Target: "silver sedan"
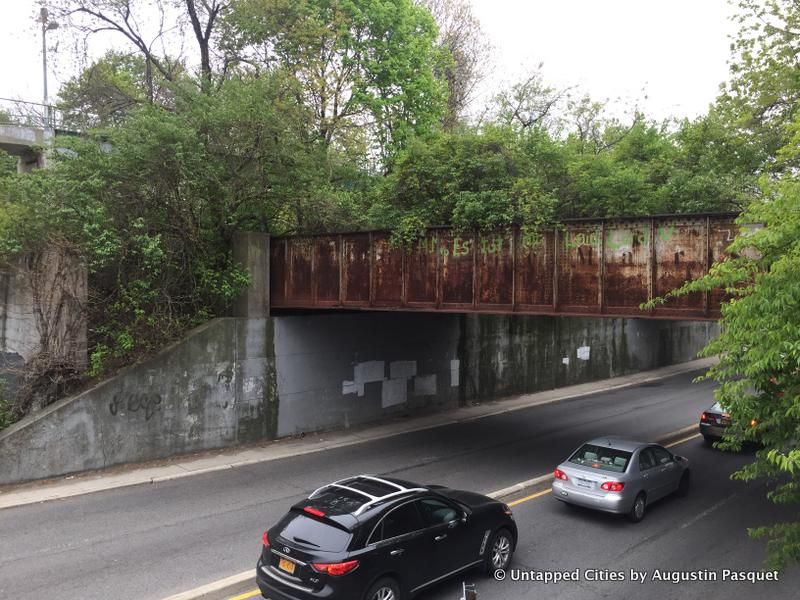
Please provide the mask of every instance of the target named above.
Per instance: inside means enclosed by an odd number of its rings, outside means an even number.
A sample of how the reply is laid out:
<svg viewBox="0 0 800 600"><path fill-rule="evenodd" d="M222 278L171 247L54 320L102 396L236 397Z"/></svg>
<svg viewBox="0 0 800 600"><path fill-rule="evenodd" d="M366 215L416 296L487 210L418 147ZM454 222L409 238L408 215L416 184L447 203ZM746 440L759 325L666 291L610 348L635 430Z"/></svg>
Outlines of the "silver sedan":
<svg viewBox="0 0 800 600"><path fill-rule="evenodd" d="M641 521L648 505L674 492L684 495L688 492L690 481L689 460L683 457L675 455L660 445L614 437L601 437L586 442L555 469L552 490L553 497L562 502L612 513L626 514L634 522Z"/></svg>

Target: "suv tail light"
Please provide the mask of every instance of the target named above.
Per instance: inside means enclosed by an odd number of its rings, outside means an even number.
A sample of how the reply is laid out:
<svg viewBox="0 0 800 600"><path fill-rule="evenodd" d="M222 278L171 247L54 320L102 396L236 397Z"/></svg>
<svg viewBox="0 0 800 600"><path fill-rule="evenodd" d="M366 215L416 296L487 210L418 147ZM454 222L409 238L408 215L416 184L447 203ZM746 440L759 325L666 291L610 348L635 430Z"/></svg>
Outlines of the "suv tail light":
<svg viewBox="0 0 800 600"><path fill-rule="evenodd" d="M709 420L708 414L705 412L703 412L700 417L701 422L705 422Z"/></svg>
<svg viewBox="0 0 800 600"><path fill-rule="evenodd" d="M307 506L303 508L303 511L314 516L321 517L325 517L325 513L311 506Z"/></svg>
<svg viewBox="0 0 800 600"><path fill-rule="evenodd" d="M568 478L566 474L561 470L557 468L554 471L554 478L559 479L566 481L568 480Z"/></svg>
<svg viewBox="0 0 800 600"><path fill-rule="evenodd" d="M271 547L270 546L268 538L268 532L264 531L262 535L262 545L267 548Z"/></svg>
<svg viewBox="0 0 800 600"><path fill-rule="evenodd" d="M310 566L316 571L320 573L325 573L335 577L342 576L356 569L359 565L359 560L350 560L348 561L333 563L312 563Z"/></svg>
<svg viewBox="0 0 800 600"><path fill-rule="evenodd" d="M624 482L605 481L600 487L603 490L613 492L619 492L623 490L625 485Z"/></svg>

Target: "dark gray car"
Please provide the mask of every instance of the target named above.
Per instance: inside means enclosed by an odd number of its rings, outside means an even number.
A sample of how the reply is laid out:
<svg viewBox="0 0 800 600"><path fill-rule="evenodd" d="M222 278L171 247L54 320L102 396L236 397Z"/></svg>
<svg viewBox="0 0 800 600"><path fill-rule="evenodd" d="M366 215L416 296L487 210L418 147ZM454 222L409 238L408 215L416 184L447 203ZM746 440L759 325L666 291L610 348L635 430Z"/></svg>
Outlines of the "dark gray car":
<svg viewBox="0 0 800 600"><path fill-rule="evenodd" d="M690 481L689 460L676 455L658 444L630 440L617 437L601 437L590 440L577 449L569 458L555 469L552 487L553 497L562 502L612 513L625 514L634 522L641 521L648 505L674 492L684 495L688 492Z"/></svg>
<svg viewBox="0 0 800 600"><path fill-rule="evenodd" d="M700 415L699 429L706 442L710 443L721 440L726 430L731 424L731 420L730 416L717 401L712 406Z"/></svg>

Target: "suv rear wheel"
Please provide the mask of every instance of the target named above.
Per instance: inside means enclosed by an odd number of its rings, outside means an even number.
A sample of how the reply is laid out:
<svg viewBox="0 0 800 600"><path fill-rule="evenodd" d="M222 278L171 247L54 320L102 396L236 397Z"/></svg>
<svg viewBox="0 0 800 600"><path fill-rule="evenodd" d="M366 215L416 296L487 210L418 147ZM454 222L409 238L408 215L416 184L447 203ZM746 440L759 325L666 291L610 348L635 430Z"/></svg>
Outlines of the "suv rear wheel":
<svg viewBox="0 0 800 600"><path fill-rule="evenodd" d="M400 593L399 587L396 581L390 578L383 578L372 585L365 596L365 600L402 600Z"/></svg>

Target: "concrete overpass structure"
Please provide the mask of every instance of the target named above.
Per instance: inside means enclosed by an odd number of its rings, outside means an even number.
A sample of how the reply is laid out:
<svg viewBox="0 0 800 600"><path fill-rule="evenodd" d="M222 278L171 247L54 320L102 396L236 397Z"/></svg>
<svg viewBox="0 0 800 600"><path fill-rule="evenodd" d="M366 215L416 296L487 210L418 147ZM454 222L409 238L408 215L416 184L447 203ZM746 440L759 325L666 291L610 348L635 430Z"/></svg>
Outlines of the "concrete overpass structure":
<svg viewBox="0 0 800 600"><path fill-rule="evenodd" d="M0 149L18 158L18 170L23 173L39 168L45 168L45 155L40 149L45 147L55 134L54 130L50 128L12 124L0 124Z"/></svg>
<svg viewBox="0 0 800 600"><path fill-rule="evenodd" d="M26 172L46 166L46 155L44 150L58 134L74 135L75 131L65 126L61 112L53 106L0 98L0 150L18 158L18 172Z"/></svg>

